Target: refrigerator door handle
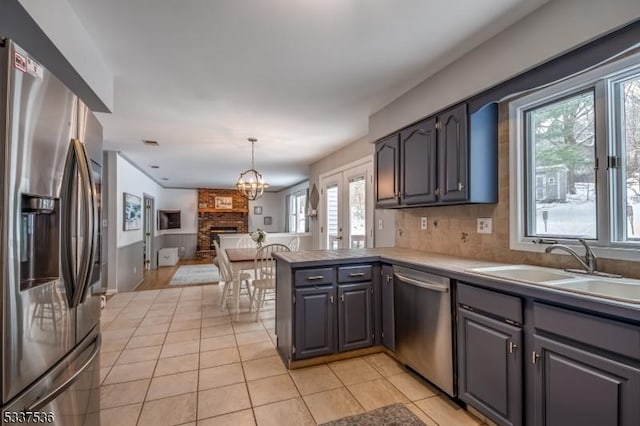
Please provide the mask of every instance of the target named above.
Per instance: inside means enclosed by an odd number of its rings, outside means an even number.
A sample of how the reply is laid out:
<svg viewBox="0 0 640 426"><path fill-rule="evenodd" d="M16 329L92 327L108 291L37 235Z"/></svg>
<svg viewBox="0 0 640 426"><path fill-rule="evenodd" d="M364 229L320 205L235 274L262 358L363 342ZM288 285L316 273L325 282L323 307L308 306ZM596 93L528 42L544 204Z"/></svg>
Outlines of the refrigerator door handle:
<svg viewBox="0 0 640 426"><path fill-rule="evenodd" d="M95 345L87 361L70 377L45 396L41 398L39 398L26 408L26 411L40 411L45 406L56 398L70 387L91 364L99 353L101 348L101 335L99 334L96 338L94 345Z"/></svg>
<svg viewBox="0 0 640 426"><path fill-rule="evenodd" d="M81 256L80 270L78 276L77 285L73 297L72 307L78 306L83 299L87 288L90 284L92 265L95 258L95 253L97 242L97 234L95 228L96 207L95 194L95 189L86 150L84 145L81 141L73 139L73 142L76 153L77 162L80 175L81 188L83 195L84 208L87 215L85 223L85 231L83 241L83 246Z"/></svg>
<svg viewBox="0 0 640 426"><path fill-rule="evenodd" d="M74 188L73 184L77 161L76 158L77 152L72 138L65 163L62 183L61 198L63 202L61 206L61 262L63 281L64 281L67 300L70 307L72 306L74 296L78 283L73 259L75 255L72 247L73 243L73 226L72 222L74 206L73 200Z"/></svg>

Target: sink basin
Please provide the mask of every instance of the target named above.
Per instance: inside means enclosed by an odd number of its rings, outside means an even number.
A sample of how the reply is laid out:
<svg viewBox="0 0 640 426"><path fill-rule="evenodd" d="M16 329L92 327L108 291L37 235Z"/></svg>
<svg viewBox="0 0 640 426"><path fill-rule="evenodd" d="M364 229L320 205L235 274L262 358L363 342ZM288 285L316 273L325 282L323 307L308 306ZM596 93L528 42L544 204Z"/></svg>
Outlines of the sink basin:
<svg viewBox="0 0 640 426"><path fill-rule="evenodd" d="M498 278L535 283L544 283L550 281L563 280L576 277L574 275L550 268L539 267L528 265L508 265L504 266L473 268L469 269L469 272L485 275Z"/></svg>
<svg viewBox="0 0 640 426"><path fill-rule="evenodd" d="M585 294L593 295L610 299L634 303L640 303L640 281L632 280L620 280L586 279L576 278L578 279L549 283L554 286L567 290Z"/></svg>

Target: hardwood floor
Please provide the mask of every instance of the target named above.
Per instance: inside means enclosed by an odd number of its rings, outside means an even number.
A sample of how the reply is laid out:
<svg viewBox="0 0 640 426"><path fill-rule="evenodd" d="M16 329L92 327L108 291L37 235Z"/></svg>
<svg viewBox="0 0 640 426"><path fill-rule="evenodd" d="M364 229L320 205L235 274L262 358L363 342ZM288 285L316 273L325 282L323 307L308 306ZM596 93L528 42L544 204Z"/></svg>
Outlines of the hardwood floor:
<svg viewBox="0 0 640 426"><path fill-rule="evenodd" d="M176 285L170 286L169 283L180 265L202 264L211 263L207 260L183 260L174 266L161 266L154 270L145 271L144 276L144 281L134 291L154 290L171 288L190 287L194 285Z"/></svg>

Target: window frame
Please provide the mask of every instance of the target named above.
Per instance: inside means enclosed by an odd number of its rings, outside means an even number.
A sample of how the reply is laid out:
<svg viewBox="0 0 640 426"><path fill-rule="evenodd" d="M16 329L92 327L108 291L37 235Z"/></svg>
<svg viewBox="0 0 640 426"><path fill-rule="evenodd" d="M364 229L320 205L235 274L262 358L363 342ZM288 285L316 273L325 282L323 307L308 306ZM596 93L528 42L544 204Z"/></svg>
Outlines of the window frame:
<svg viewBox="0 0 640 426"><path fill-rule="evenodd" d="M526 198L529 194L528 172L530 165L528 157L526 112L545 105L591 90L594 94L595 154L596 164L596 195L597 234L595 239L589 239L597 255L607 258L625 260L640 260L640 239L633 241L622 241L626 225L620 220L626 220L625 204L622 197L626 188L622 188L622 184L626 184L626 179L622 179L623 167L608 169L608 156L621 156L623 152L618 126L620 122L620 107L616 110L616 96L615 86L634 75L640 75L640 52L617 61L609 63L520 95L515 99L509 101L509 161L510 249L523 251L542 252L551 241L572 246L581 246L576 238L548 236L528 236L527 218L529 214Z"/></svg>
<svg viewBox="0 0 640 426"><path fill-rule="evenodd" d="M287 226L286 233L304 234L309 232L309 220L306 214L306 206L308 203L308 188L287 194L286 199L286 210ZM303 230L299 230L298 227L299 220L298 215L299 215L296 208L294 213L292 213L292 204L294 201L297 208L298 207L298 201L300 197L305 197L305 212L302 213L305 219L305 225ZM295 227L295 231L291 231L293 225ZM295 220L291 221L292 217L295 217Z"/></svg>

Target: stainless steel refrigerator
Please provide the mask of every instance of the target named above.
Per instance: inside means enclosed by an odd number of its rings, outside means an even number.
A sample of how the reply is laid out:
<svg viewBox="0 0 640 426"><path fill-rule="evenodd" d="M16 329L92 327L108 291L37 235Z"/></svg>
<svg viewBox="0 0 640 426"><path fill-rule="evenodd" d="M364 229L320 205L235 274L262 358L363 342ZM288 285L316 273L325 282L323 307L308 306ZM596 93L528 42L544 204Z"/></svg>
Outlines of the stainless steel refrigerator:
<svg viewBox="0 0 640 426"><path fill-rule="evenodd" d="M96 118L63 83L11 40L0 38L0 231L0 271L2 282L0 302L2 424L54 424L64 426L99 425L100 279L100 197L102 152L102 128Z"/></svg>

